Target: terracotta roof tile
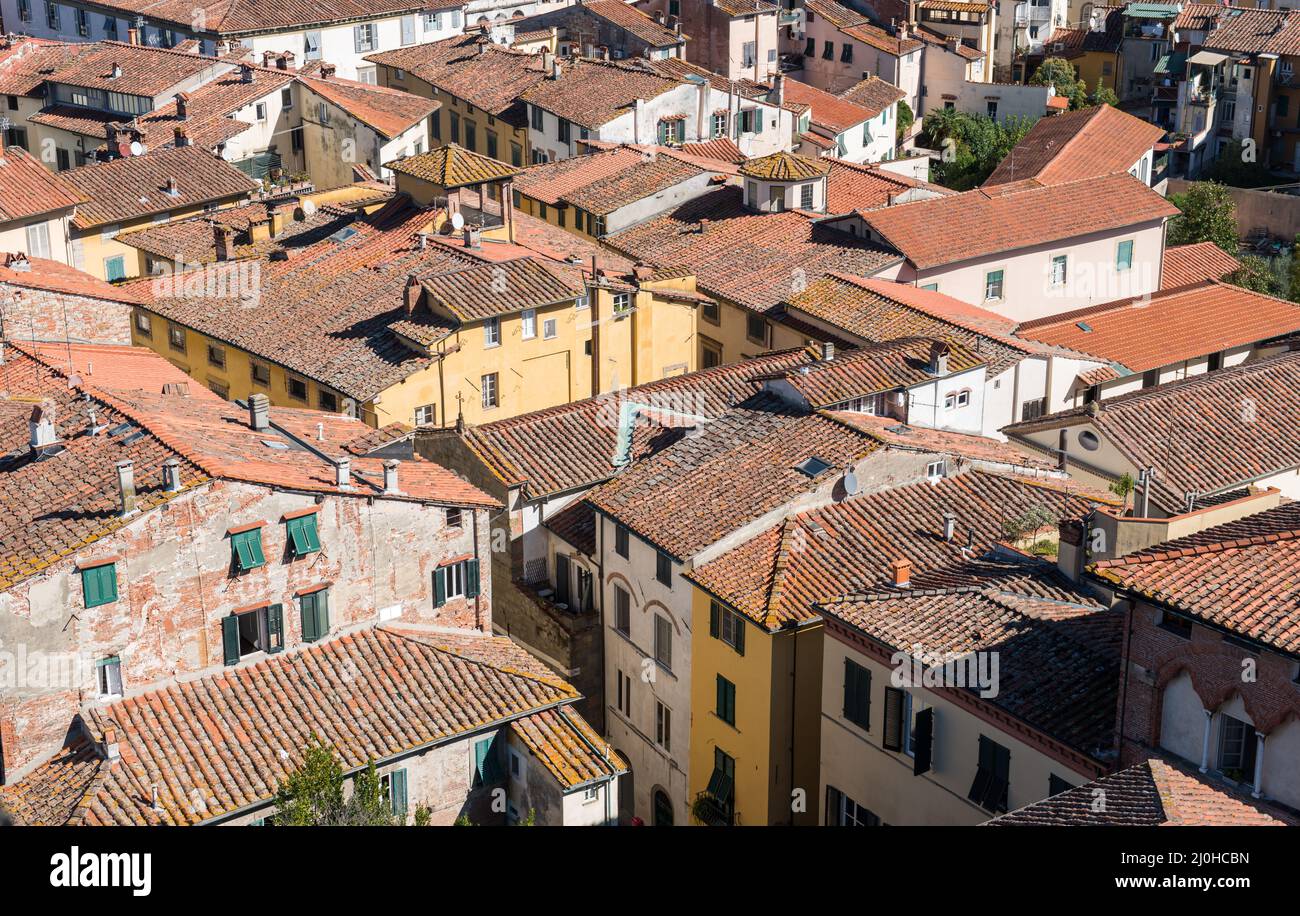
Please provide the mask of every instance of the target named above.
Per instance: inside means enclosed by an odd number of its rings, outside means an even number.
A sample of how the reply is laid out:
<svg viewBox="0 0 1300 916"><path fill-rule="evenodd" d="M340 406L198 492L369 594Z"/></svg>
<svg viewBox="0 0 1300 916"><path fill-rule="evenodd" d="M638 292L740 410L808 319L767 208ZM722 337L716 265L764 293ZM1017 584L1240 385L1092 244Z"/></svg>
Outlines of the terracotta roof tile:
<svg viewBox="0 0 1300 916"><path fill-rule="evenodd" d="M13 262L7 267L0 260L0 284L17 287L132 304L140 302L140 298L130 287L114 285L60 262L38 258L28 258L29 270L15 270Z"/></svg>
<svg viewBox="0 0 1300 916"><path fill-rule="evenodd" d="M519 94L520 99L576 124L594 130L630 110L638 99L653 100L683 84L679 80L659 75L650 64L642 66L638 60L618 61L605 61L582 58L572 58L560 63L561 75L559 79L545 79Z"/></svg>
<svg viewBox="0 0 1300 916"><path fill-rule="evenodd" d="M590 213L603 216L636 202L644 200L703 174L706 169L669 156L656 156L652 159L639 161L626 166L616 173L603 176L584 186L565 192L563 200Z"/></svg>
<svg viewBox="0 0 1300 916"><path fill-rule="evenodd" d="M1164 128L1146 122L1109 105L1100 105L1039 120L1002 161L984 183L986 187L1032 178L1043 184L1057 184L1114 173L1126 172L1164 136Z"/></svg>
<svg viewBox="0 0 1300 916"><path fill-rule="evenodd" d="M5 37L0 48L0 94L35 97L41 95L46 81L55 71L80 55L88 52L94 46L84 43L72 43L32 38Z"/></svg>
<svg viewBox="0 0 1300 916"><path fill-rule="evenodd" d="M1193 772L1190 768L1159 758L1150 759L990 820L987 826L1109 826L1140 827L1286 826L1286 822L1264 812L1254 800L1212 777ZM1099 808L1096 803L1098 793L1103 793L1107 804Z"/></svg>
<svg viewBox="0 0 1300 916"><path fill-rule="evenodd" d="M563 540L587 556L595 556L596 548L595 521L595 512L591 505L583 499L577 499L544 521L543 525Z"/></svg>
<svg viewBox="0 0 1300 916"><path fill-rule="evenodd" d="M161 213L192 208L201 204L245 197L260 186L240 170L198 146L153 151L149 155L128 157L105 163L85 166L61 173L62 177L91 200L79 207L73 224L80 230ZM176 180L178 192L174 197L167 191L168 180Z"/></svg>
<svg viewBox="0 0 1300 916"><path fill-rule="evenodd" d="M462 321L476 321L529 308L539 308L573 300L583 294L583 287L563 280L536 258L521 259L458 268L422 279L421 285L432 300Z"/></svg>
<svg viewBox="0 0 1300 916"><path fill-rule="evenodd" d="M1240 267L1240 262L1211 241L1186 245L1169 247L1164 250L1161 281L1161 289L1166 290L1201 283L1208 280L1223 280Z"/></svg>
<svg viewBox="0 0 1300 916"><path fill-rule="evenodd" d="M1057 473L1056 463L1026 452L1011 445L992 438L924 427L906 425L894 418L842 410L831 412L836 418L868 433L889 447L947 455L992 465L1029 468L1042 472Z"/></svg>
<svg viewBox="0 0 1300 916"><path fill-rule="evenodd" d="M741 167L739 171L741 175L764 180L793 181L816 179L826 176L830 169L829 164L802 156L786 152L778 152L766 156L747 160Z"/></svg>
<svg viewBox="0 0 1300 916"><path fill-rule="evenodd" d="M1151 296L1097 305L1020 324L1016 334L1059 346L1093 354L1116 367L1137 373L1245 345L1300 332L1300 305L1216 281L1206 281L1196 286L1162 291Z"/></svg>
<svg viewBox="0 0 1300 916"><path fill-rule="evenodd" d="M313 0L260 0L254 3L242 0L104 0L102 6L120 11L119 18L130 19L137 15L178 25L184 30L192 30L197 16L202 15L207 30L222 36L241 36L273 30L370 18L378 14L419 13L423 11L462 7L460 0Z"/></svg>
<svg viewBox="0 0 1300 916"><path fill-rule="evenodd" d="M1214 27L1205 37L1203 47L1208 50L1241 52L1248 54L1260 54L1267 53L1290 56L1300 54L1300 20L1284 11L1239 7L1220 7Z"/></svg>
<svg viewBox="0 0 1300 916"><path fill-rule="evenodd" d="M523 194L551 205L556 205L566 194L586 187L601 179L617 174L640 163L647 155L639 150L624 146L617 147L531 166L523 170L514 180L514 187Z"/></svg>
<svg viewBox="0 0 1300 916"><path fill-rule="evenodd" d="M674 47L686 40L686 36L678 34L672 29L665 26L623 0L587 0L581 7L588 13L606 21L641 40L651 47L660 48Z"/></svg>
<svg viewBox="0 0 1300 916"><path fill-rule="evenodd" d="M873 118L895 103L905 98L906 92L878 77L872 76L864 79L839 94L839 98L866 110Z"/></svg>
<svg viewBox="0 0 1300 916"><path fill-rule="evenodd" d="M85 727L97 741L107 728L115 729L121 757L111 761L100 759L92 777L86 749L74 739L63 754L3 792L0 798L28 823L73 823L87 825L193 825L270 801L281 782L299 765L302 751L316 737L332 748L346 771L433 744L465 737L575 699L577 691L556 677L538 672L536 664L508 639L477 635L417 634L400 627L380 627L343 635L249 665L88 709ZM576 713L564 711L567 729L548 730L550 760L565 777L580 776L599 764L574 746L578 736L592 733ZM149 785L158 786L158 807L153 808ZM52 796L65 802L42 805L35 800ZM288 696L312 699L306 702L285 703ZM68 800L81 796L68 814Z"/></svg>
<svg viewBox="0 0 1300 916"><path fill-rule="evenodd" d="M333 77L325 78L300 74L301 84L315 94L324 98L360 122L374 128L383 138L392 139L418 123L442 106L440 102L400 90Z"/></svg>
<svg viewBox="0 0 1300 916"><path fill-rule="evenodd" d="M906 203L866 213L862 217L876 233L901 250L916 268L925 269L1053 241L1166 219L1178 213L1178 208L1125 172L1046 186L1030 181L977 189L943 198Z"/></svg>
<svg viewBox="0 0 1300 916"><path fill-rule="evenodd" d="M947 188L905 176L877 165L853 163L834 158L826 158L831 166L827 186L827 209L829 213L840 214L871 210L901 202L900 198L919 199L935 196L947 196L957 193Z"/></svg>
<svg viewBox="0 0 1300 916"><path fill-rule="evenodd" d="M215 58L171 49L111 41L93 42L46 77L48 81L121 93L154 97L185 81L212 75L231 66Z"/></svg>
<svg viewBox="0 0 1300 916"><path fill-rule="evenodd" d="M474 152L452 143L427 152L408 157L384 164L395 172L412 176L449 189L509 179L521 171L498 160Z"/></svg>
<svg viewBox="0 0 1300 916"><path fill-rule="evenodd" d="M9 147L0 152L0 223L68 210L88 200L81 191L64 180L59 173L50 171L43 164L20 147Z"/></svg>
<svg viewBox="0 0 1300 916"><path fill-rule="evenodd" d="M562 706L513 720L510 727L523 743L559 783L563 791L570 791L597 781L604 781L628 771L627 763L582 719ZM608 0L622 5L622 0Z"/></svg>

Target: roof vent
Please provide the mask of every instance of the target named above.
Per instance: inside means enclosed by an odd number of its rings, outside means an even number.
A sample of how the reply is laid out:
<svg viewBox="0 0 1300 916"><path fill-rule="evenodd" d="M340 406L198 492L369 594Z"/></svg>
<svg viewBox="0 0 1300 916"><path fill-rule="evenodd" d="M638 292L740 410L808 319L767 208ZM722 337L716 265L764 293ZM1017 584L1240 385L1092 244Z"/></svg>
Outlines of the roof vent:
<svg viewBox="0 0 1300 916"><path fill-rule="evenodd" d="M263 431L269 429L269 399L265 394L255 393L248 398L249 424L252 430Z"/></svg>
<svg viewBox="0 0 1300 916"><path fill-rule="evenodd" d="M127 516L136 510L136 490L134 481L133 464L130 460L123 460L116 463L119 487L120 505L121 515Z"/></svg>
<svg viewBox="0 0 1300 916"><path fill-rule="evenodd" d="M180 463L178 458L169 458L164 461L163 466L163 477L164 487L167 492L178 492L181 488Z"/></svg>
<svg viewBox="0 0 1300 916"><path fill-rule="evenodd" d="M383 462L384 486L384 492L387 494L394 494L398 493L398 470L400 463L397 459L390 459Z"/></svg>
<svg viewBox="0 0 1300 916"><path fill-rule="evenodd" d="M815 477L822 473L831 467L831 463L817 456L810 456L797 464L796 468L809 477Z"/></svg>
<svg viewBox="0 0 1300 916"><path fill-rule="evenodd" d="M338 457L335 462L336 474L336 482L338 487L344 489L351 489L350 462L350 458L346 457Z"/></svg>
<svg viewBox="0 0 1300 916"><path fill-rule="evenodd" d="M903 589L910 588L911 584L910 580L911 568L910 560L904 558L900 558L890 562L891 578L891 584L896 588Z"/></svg>

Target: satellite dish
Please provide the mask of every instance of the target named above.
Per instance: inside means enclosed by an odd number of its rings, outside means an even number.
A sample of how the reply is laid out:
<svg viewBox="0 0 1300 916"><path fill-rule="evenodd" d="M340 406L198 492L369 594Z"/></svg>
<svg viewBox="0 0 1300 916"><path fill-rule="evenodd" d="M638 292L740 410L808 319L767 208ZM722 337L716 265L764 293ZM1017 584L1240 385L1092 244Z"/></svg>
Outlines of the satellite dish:
<svg viewBox="0 0 1300 916"><path fill-rule="evenodd" d="M452 215L451 222L454 229L458 231L462 229L465 224L465 220L463 216L460 212L458 212Z"/></svg>
<svg viewBox="0 0 1300 916"><path fill-rule="evenodd" d="M143 155L146 151L146 147L141 143L137 141L133 141L129 148L132 155L137 156Z"/></svg>
<svg viewBox="0 0 1300 916"><path fill-rule="evenodd" d="M312 200L308 199L302 201L301 210L304 218L309 218L317 213L317 208L315 204Z"/></svg>
<svg viewBox="0 0 1300 916"><path fill-rule="evenodd" d="M842 480L845 492L851 496L855 495L859 492L860 486L859 482L855 474L852 470L847 470Z"/></svg>

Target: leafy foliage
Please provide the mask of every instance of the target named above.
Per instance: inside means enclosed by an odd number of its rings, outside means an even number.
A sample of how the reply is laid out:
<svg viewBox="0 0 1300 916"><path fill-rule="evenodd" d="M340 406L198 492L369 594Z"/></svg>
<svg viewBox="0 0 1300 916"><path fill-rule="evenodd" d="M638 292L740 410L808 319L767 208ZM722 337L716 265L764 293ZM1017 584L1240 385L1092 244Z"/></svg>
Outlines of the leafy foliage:
<svg viewBox="0 0 1300 916"><path fill-rule="evenodd" d="M1235 257L1239 248L1238 232L1235 215L1235 204L1226 186L1213 182L1193 182L1182 194L1171 194L1168 199L1182 212L1169 224L1168 245L1179 245L1210 241Z"/></svg>
<svg viewBox="0 0 1300 916"><path fill-rule="evenodd" d="M1262 187L1278 183L1279 179L1268 168L1258 161L1251 150L1240 140L1233 140L1225 146L1220 156L1204 170L1203 177L1208 180L1235 187L1249 188Z"/></svg>
<svg viewBox="0 0 1300 916"><path fill-rule="evenodd" d="M276 808L275 824L286 826L393 826L401 822L393 813L372 761L352 778L352 793L348 797L345 792L346 779L341 764L331 748L314 736L305 749L302 764L281 783L275 797ZM428 823L427 810L423 822ZM419 810L415 821L420 822Z"/></svg>
<svg viewBox="0 0 1300 916"><path fill-rule="evenodd" d="M1289 254L1272 260L1251 254L1240 256L1241 267L1227 279L1233 284L1263 294L1280 297L1294 296L1296 291L1292 289L1291 280L1293 261Z"/></svg>
<svg viewBox="0 0 1300 916"><path fill-rule="evenodd" d="M1129 472L1125 472L1108 487L1110 491L1123 500L1123 506L1127 510L1130 495L1134 492L1135 486L1135 480Z"/></svg>
<svg viewBox="0 0 1300 916"><path fill-rule="evenodd" d="M903 138L911 128L915 120L915 116L913 111L905 100L899 100L896 111L896 142L901 142Z"/></svg>
<svg viewBox="0 0 1300 916"><path fill-rule="evenodd" d="M922 121L927 146L942 149L941 160L932 166L932 180L957 190L967 190L981 184L1032 126L1036 119L1026 118L1010 118L1000 124L983 115L972 115L954 110L940 109L926 115Z"/></svg>
<svg viewBox="0 0 1300 916"><path fill-rule="evenodd" d="M1087 107L1088 101L1085 82L1077 77L1073 66L1066 59L1055 57L1047 57L1030 80L1030 85L1053 85L1055 93L1069 99L1071 110Z"/></svg>
<svg viewBox="0 0 1300 916"><path fill-rule="evenodd" d="M1117 94L1109 87L1099 84L1090 97L1090 101L1092 105L1110 105L1114 107L1118 107L1119 101Z"/></svg>

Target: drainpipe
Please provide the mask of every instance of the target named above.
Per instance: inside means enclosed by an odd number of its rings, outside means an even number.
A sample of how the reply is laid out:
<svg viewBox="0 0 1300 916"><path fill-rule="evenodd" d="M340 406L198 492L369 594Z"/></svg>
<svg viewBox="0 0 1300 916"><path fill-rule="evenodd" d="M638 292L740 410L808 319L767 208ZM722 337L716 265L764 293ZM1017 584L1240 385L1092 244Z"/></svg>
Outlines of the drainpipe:
<svg viewBox="0 0 1300 916"><path fill-rule="evenodd" d="M479 586L478 593L475 597L475 627L481 632L483 627L481 602L482 602L484 578L479 549L479 522L477 509L471 509L474 546L474 557L479 563ZM492 571L489 565L489 578ZM492 562L489 554L489 564Z"/></svg>
<svg viewBox="0 0 1300 916"><path fill-rule="evenodd" d="M790 773L789 777L792 790L795 786L795 759L797 716L797 641L799 631L798 623L790 622L793 626L791 680L790 748L789 761ZM790 808L790 826L794 825L793 809Z"/></svg>

